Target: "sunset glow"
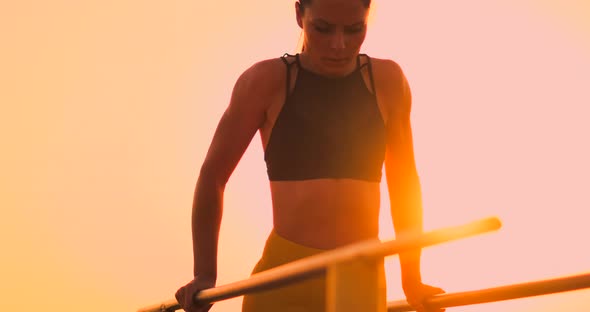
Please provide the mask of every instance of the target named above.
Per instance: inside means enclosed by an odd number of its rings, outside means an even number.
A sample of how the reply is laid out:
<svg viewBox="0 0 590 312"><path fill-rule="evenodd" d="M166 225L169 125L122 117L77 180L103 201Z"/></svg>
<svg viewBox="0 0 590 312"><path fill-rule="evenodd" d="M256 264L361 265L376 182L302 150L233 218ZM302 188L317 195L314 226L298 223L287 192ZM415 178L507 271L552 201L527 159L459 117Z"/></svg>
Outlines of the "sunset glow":
<svg viewBox="0 0 590 312"><path fill-rule="evenodd" d="M173 298L174 292L192 277L192 251L190 229L191 201L197 175L216 125L227 104L233 84L241 72L259 60L296 52L299 35L292 0L232 1L6 1L0 10L0 156L0 247L1 311L128 311ZM426 230L466 223L483 217L498 216L504 225L500 231L423 250L423 279L451 293L581 273L590 271L588 192L590 181L590 122L590 2L581 0L409 1L375 0L363 53L397 61L404 70L413 92L412 122L417 166L421 178ZM256 136L227 185L220 243L218 285L249 277L271 228L271 201L260 139ZM590 290L446 310L453 312L515 312L590 311ZM396 256L386 259L389 301L403 299ZM394 238L384 178L382 185L381 239ZM239 311L241 297L216 304L212 312Z"/></svg>

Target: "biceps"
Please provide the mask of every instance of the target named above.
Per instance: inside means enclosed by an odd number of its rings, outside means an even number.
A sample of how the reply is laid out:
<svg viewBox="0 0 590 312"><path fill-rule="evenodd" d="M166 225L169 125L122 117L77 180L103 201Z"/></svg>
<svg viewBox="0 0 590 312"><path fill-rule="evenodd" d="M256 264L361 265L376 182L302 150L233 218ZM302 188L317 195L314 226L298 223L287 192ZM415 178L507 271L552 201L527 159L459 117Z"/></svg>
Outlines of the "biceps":
<svg viewBox="0 0 590 312"><path fill-rule="evenodd" d="M388 131L388 142L386 152L386 157L385 162L387 173L396 172L402 172L415 171L415 165L413 143L413 139L410 121L408 117L403 120L398 120Z"/></svg>
<svg viewBox="0 0 590 312"><path fill-rule="evenodd" d="M225 184L253 138L264 118L264 114L260 112L246 111L241 111L234 109L230 106L223 115L217 127L203 165L202 169L215 176L218 181Z"/></svg>

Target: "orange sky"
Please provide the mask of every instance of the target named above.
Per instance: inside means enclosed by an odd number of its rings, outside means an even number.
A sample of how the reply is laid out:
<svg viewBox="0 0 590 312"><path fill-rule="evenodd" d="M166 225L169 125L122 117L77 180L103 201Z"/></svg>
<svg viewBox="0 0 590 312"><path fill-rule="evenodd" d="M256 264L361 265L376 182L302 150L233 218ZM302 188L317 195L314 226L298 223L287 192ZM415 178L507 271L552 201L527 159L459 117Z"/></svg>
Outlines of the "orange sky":
<svg viewBox="0 0 590 312"><path fill-rule="evenodd" d="M173 297L173 292L191 276L190 208L194 181L218 118L225 108L236 77L255 61L294 51L299 34L291 0L237 1L58 1L6 1L0 10L0 173L0 246L2 250L0 269L0 310L129 311ZM498 215L505 223L500 232L424 250L423 278L452 292L587 272L590 268L590 252L584 246L590 234L587 224L590 199L587 194L590 173L588 141L590 108L590 3L584 0L550 1L529 0L459 1L409 1L375 0L375 10L364 52L396 60L406 72L414 93L413 122L417 161L423 187L426 229L460 224L491 215ZM220 245L220 284L247 277L258 257L271 226L270 200L260 141L256 138L228 184ZM590 310L589 290L471 307L454 308L449 311L523 311ZM390 300L402 299L396 258L387 258ZM381 238L394 237L384 199L381 220ZM211 311L238 311L240 298L217 304Z"/></svg>

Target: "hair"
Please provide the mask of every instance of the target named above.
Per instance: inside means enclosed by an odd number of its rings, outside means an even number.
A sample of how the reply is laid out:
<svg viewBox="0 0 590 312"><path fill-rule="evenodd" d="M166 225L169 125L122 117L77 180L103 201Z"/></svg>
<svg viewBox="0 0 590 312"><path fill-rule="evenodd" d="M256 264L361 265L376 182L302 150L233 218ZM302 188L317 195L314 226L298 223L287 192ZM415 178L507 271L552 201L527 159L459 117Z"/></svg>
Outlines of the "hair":
<svg viewBox="0 0 590 312"><path fill-rule="evenodd" d="M304 12L306 7L310 5L312 0L299 0L298 3L299 9L302 15ZM371 0L361 0L365 8L369 9L371 4ZM299 40L300 41L299 45L300 47L299 49L301 53L302 52L305 50L305 46L302 41L301 34Z"/></svg>
<svg viewBox="0 0 590 312"><path fill-rule="evenodd" d="M309 6L312 0L299 0L299 6L302 13L303 13L306 7ZM369 8L371 3L371 0L361 0L365 8Z"/></svg>

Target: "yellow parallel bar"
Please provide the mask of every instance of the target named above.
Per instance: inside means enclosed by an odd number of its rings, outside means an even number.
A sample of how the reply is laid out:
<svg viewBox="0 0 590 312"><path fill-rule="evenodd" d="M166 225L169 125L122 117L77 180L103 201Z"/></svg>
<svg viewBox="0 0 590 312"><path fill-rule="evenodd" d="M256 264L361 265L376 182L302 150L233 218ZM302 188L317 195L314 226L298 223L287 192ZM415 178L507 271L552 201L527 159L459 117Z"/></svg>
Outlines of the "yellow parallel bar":
<svg viewBox="0 0 590 312"><path fill-rule="evenodd" d="M509 285L472 291L444 294L435 296L428 300L425 305L432 308L444 308L485 303L522 298L549 294L554 293L590 288L590 273L585 274L531 282ZM403 312L414 311L404 299L399 301L393 301L388 303L388 312Z"/></svg>
<svg viewBox="0 0 590 312"><path fill-rule="evenodd" d="M426 247L499 229L502 225L498 218L492 217L469 223L464 225L440 229L425 233L421 235L403 237L381 243L375 240L369 240L353 244L302 259L265 271L253 275L249 278L244 280L201 291L197 296L196 300L205 303L210 303L231 298L266 289L287 285L312 276L325 273L327 267L347 261L352 261L358 259L379 258L414 249ZM140 309L138 312L151 312L174 311L180 308L176 300L170 300L165 302Z"/></svg>

